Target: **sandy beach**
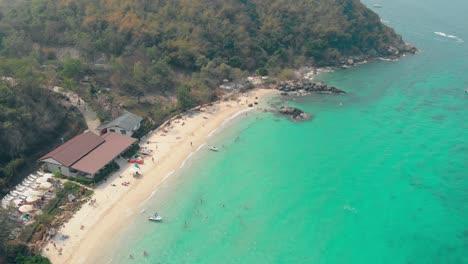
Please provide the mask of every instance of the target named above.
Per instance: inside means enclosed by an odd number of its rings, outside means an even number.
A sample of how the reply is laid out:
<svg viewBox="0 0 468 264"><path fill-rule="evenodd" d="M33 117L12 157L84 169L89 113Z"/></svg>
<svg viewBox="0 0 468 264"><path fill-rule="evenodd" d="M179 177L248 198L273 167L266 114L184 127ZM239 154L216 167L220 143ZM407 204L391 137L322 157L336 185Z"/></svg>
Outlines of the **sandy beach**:
<svg viewBox="0 0 468 264"><path fill-rule="evenodd" d="M129 171L131 165L122 159L118 161L122 168L106 181L95 188L95 194L91 197L97 201L94 205L86 204L75 214L71 220L61 227L58 233L43 249L43 255L47 256L54 264L63 263L95 263L95 259L102 259L104 252L108 252L105 241L117 233L136 215L140 215L139 209L141 204L162 184L167 177L179 169L187 158L205 144L209 136L219 129L231 118L259 107L253 102L259 102L261 106L268 96L277 92L276 90L261 89L238 95L236 99L217 102L210 106L204 107L199 112L188 114L161 127L139 144L153 150L153 156L145 158L145 164L141 166L142 178L134 179ZM69 235L68 239L62 240L61 235ZM123 186L122 182L130 182L130 186ZM248 104L255 104L249 108Z"/></svg>

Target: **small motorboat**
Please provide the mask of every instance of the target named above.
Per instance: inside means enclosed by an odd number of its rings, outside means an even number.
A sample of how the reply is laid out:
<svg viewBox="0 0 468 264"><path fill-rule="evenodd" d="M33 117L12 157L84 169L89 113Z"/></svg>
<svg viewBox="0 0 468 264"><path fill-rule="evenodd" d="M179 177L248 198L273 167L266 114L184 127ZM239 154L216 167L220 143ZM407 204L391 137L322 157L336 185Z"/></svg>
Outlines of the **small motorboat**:
<svg viewBox="0 0 468 264"><path fill-rule="evenodd" d="M162 217L158 215L159 214L155 212L153 216L149 216L148 219L148 220L153 221L162 221Z"/></svg>
<svg viewBox="0 0 468 264"><path fill-rule="evenodd" d="M372 7L376 8L380 8L384 7L380 4L376 4L378 3L372 5L374 6Z"/></svg>
<svg viewBox="0 0 468 264"><path fill-rule="evenodd" d="M208 149L212 151L215 151L216 152L220 150L218 148L214 146L210 146Z"/></svg>

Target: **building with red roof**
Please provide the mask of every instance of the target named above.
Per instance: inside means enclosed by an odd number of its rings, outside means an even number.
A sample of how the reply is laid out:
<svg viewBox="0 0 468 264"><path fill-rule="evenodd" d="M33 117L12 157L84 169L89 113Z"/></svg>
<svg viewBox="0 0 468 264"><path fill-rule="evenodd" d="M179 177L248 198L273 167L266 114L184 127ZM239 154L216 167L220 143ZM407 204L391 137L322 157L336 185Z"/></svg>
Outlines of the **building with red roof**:
<svg viewBox="0 0 468 264"><path fill-rule="evenodd" d="M73 138L63 144L50 152L39 159L44 165L44 169L51 172L59 172L64 175L70 177L83 176L91 178L107 165L114 160L137 141L135 138L115 133L110 133L100 136L88 131Z"/></svg>

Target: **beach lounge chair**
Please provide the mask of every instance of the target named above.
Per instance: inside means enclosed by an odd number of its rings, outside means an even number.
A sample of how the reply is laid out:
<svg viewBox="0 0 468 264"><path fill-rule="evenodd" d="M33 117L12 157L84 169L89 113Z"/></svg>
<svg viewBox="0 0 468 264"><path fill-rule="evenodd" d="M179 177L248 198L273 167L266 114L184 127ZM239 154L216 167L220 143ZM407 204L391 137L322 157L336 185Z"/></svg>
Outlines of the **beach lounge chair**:
<svg viewBox="0 0 468 264"><path fill-rule="evenodd" d="M16 196L22 198L20 197L25 197L27 196L23 193L17 190L13 190L12 192L16 194Z"/></svg>
<svg viewBox="0 0 468 264"><path fill-rule="evenodd" d="M10 197L2 199L2 207L5 208L10 204L13 199L13 197Z"/></svg>
<svg viewBox="0 0 468 264"><path fill-rule="evenodd" d="M40 176L43 176L45 174L43 172L39 171L35 172Z"/></svg>
<svg viewBox="0 0 468 264"><path fill-rule="evenodd" d="M26 180L23 180L22 184L24 185L28 185L29 186L32 182L33 184L33 181L28 179L24 179Z"/></svg>
<svg viewBox="0 0 468 264"><path fill-rule="evenodd" d="M13 199L13 197L12 197L8 199L3 199L2 202L2 204L9 204Z"/></svg>
<svg viewBox="0 0 468 264"><path fill-rule="evenodd" d="M22 192L24 191L25 187L26 186L20 185L18 185L15 189L15 191Z"/></svg>
<svg viewBox="0 0 468 264"><path fill-rule="evenodd" d="M38 178L38 176L33 174L31 174L27 177L33 179L34 180Z"/></svg>
<svg viewBox="0 0 468 264"><path fill-rule="evenodd" d="M31 189L29 188L33 188L31 186L36 183L34 182L29 182L27 183L23 183L23 184L25 187Z"/></svg>

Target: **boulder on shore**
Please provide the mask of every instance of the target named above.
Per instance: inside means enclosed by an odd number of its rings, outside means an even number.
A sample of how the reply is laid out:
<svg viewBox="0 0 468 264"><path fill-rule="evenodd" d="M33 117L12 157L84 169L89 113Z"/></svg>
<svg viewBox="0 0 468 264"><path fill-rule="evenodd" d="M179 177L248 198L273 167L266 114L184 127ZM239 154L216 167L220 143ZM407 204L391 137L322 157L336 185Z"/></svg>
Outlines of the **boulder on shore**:
<svg viewBox="0 0 468 264"><path fill-rule="evenodd" d="M346 92L337 88L333 86L328 85L321 81L317 82L314 82L306 80L296 80L292 81L287 81L280 83L276 88L284 93L292 92L297 93L303 94L301 93L316 92L332 94L341 94Z"/></svg>
<svg viewBox="0 0 468 264"><path fill-rule="evenodd" d="M279 113L288 116L292 119L296 121L303 121L311 119L312 116L309 114L297 108L296 108L289 106L283 106L279 109Z"/></svg>

